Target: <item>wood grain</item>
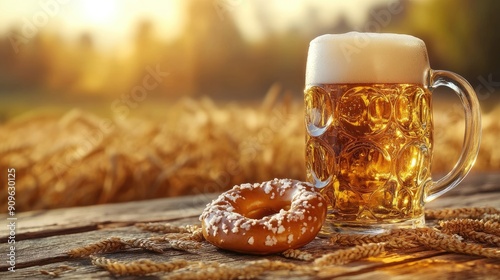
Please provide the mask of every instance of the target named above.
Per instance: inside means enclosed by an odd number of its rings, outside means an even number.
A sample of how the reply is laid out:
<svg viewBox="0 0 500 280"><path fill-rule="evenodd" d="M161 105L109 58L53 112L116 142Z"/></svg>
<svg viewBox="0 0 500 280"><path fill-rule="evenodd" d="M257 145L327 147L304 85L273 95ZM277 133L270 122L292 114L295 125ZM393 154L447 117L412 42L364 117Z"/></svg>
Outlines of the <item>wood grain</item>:
<svg viewBox="0 0 500 280"><path fill-rule="evenodd" d="M16 272L7 272L8 264L4 261L0 262L0 278L17 279L35 278L50 279L54 277L41 272L59 272L64 279L117 279L107 272L92 265L88 258L69 258L65 252L72 248L89 244L111 236L128 237L151 237L154 233L145 232L133 226L137 222L164 221L179 225L198 224L198 217L205 205L218 194L203 195L113 204L20 213L17 215L19 227L16 234ZM341 266L329 267L322 270L314 277L293 271L266 272L261 279L293 278L308 279L328 279L334 277L338 279L414 279L418 278L441 279L469 279L473 278L496 279L500 266L500 260L475 257L418 248L392 252L381 257L371 258ZM487 174L472 174L458 187L427 205L428 208L476 206L488 206L500 208L500 174L489 173ZM182 258L195 261L214 260L223 263L242 263L263 258L219 250L209 244L203 244L202 248L196 251L188 252L168 250L161 254L148 252L138 249L129 249L125 251L106 255L107 257L119 260L135 260L142 258L165 261L175 258ZM328 252L327 240L318 238L305 247L308 251L318 255ZM6 232L2 231L0 247L1 256L5 256L8 249ZM288 260L276 254L265 258L308 265L307 262ZM119 279L136 279L133 277L123 277ZM158 279L153 277L147 277L143 279ZM1 216L4 221L7 216Z"/></svg>

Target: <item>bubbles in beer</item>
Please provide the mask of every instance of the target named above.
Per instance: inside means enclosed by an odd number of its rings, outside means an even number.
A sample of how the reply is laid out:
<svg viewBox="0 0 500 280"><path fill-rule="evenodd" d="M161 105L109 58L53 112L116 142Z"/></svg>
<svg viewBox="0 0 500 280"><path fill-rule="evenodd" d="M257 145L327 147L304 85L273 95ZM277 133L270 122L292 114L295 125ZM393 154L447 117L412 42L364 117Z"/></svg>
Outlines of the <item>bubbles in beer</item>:
<svg viewBox="0 0 500 280"><path fill-rule="evenodd" d="M427 122L429 119L431 113L430 100L429 101L430 95L426 94L422 88L415 86L411 86L404 89L398 97L397 96L395 107L395 118L403 132L411 136L417 133L426 132L425 128L428 124ZM416 107L417 108L421 108L421 110L411 110Z"/></svg>
<svg viewBox="0 0 500 280"><path fill-rule="evenodd" d="M401 150L396 161L396 169L399 181L410 189L415 189L421 187L424 182L430 177L430 162L431 158L429 149L426 144L417 141L406 145Z"/></svg>
<svg viewBox="0 0 500 280"><path fill-rule="evenodd" d="M355 142L354 144L343 151L340 156L340 172L338 180L342 183L346 182L350 188L359 193L370 193L384 186L386 182L390 177L391 173L391 160L388 153L375 145L374 143L367 143Z"/></svg>
<svg viewBox="0 0 500 280"><path fill-rule="evenodd" d="M391 106L389 101L383 94L378 92L373 88L360 86L361 87L354 87L344 93L340 100L339 105L340 119L342 124L346 130L357 135L372 134L377 133L385 129L391 115Z"/></svg>
<svg viewBox="0 0 500 280"><path fill-rule="evenodd" d="M305 93L306 113L327 103L331 107L321 112L320 122L314 122L321 127L320 131L307 129L306 160L308 179L317 186L321 186L321 191L330 203L330 213L336 221L353 222L384 222L391 223L423 215L423 186L430 181L430 167L432 143L432 117L430 92L421 86L414 84L329 84L309 87ZM306 125L315 119L306 116Z"/></svg>
<svg viewBox="0 0 500 280"><path fill-rule="evenodd" d="M338 184L338 186L333 193L335 197L328 198L333 201L336 209L333 213L338 217L349 220L356 220L359 214L363 207L360 203L354 203L352 202L362 201L362 198L360 194L354 191L345 184Z"/></svg>

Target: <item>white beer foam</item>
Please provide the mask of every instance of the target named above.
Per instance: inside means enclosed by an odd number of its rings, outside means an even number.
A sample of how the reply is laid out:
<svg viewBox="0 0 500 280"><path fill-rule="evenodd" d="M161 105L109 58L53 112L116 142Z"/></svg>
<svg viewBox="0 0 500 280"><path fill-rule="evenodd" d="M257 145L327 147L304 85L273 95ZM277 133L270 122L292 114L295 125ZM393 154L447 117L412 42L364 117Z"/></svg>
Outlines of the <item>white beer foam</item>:
<svg viewBox="0 0 500 280"><path fill-rule="evenodd" d="M320 36L310 41L306 71L306 86L317 84L346 83L410 83L425 84L424 80L429 67L429 63L425 44L421 39L408 35L383 33L368 33L351 32L343 34L329 34Z"/></svg>

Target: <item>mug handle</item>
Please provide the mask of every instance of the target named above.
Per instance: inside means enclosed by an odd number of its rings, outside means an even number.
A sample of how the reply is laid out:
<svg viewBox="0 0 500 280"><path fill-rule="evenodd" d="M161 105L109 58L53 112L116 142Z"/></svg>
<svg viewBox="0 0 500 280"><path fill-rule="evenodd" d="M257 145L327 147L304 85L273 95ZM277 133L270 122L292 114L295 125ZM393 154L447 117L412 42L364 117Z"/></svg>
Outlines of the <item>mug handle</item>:
<svg viewBox="0 0 500 280"><path fill-rule="evenodd" d="M426 190L426 195L425 202L431 201L455 187L459 184L468 173L474 164L476 160L479 150L481 138L481 115L480 106L475 92L470 84L461 76L452 72L441 70L429 70L429 83L431 90L443 85L453 90L459 97L464 108L465 124L464 140L461 154L459 160L450 172L442 178L437 181L432 182L430 188Z"/></svg>

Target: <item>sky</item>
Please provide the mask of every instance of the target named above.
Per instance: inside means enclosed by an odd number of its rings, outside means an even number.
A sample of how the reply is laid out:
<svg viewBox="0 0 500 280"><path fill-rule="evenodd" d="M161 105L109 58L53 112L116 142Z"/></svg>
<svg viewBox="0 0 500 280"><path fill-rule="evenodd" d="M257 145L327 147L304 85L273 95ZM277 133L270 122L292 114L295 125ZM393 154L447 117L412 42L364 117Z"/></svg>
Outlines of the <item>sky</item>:
<svg viewBox="0 0 500 280"><path fill-rule="evenodd" d="M184 10L186 1L178 0L168 0L162 1L152 0L24 0L0 0L0 34L8 31L15 25L35 29L47 27L58 32L67 38L77 38L80 33L88 30L93 34L96 44L105 47L112 47L125 42L132 36L137 21L146 18L156 23L159 37L167 40L175 38L182 33L185 20ZM245 37L250 40L259 40L266 32L259 23L259 14L264 13L270 20L272 29L280 30L295 26L303 26L307 28L307 7L319 7L317 16L326 23L335 22L342 13L354 25L362 23L367 11L372 5L396 0L255 0L205 0L212 1L214 10L222 21L228 16L232 16Z"/></svg>

